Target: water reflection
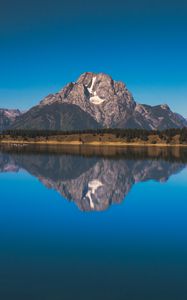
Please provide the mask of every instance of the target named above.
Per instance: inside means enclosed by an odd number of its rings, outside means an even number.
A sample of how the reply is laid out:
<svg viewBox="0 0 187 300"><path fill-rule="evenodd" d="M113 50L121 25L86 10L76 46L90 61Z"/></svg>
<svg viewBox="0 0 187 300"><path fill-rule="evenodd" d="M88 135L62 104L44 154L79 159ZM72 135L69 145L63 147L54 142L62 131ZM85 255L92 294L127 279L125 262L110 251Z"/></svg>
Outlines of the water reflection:
<svg viewBox="0 0 187 300"><path fill-rule="evenodd" d="M149 148L108 148L86 147L63 147L63 149L58 147L30 147L7 146L0 149L0 172L17 172L22 168L39 179L46 187L54 189L69 201L74 201L81 211L100 211L105 210L111 205L115 203L121 203L127 195L135 183L144 181L153 180L161 182L167 181L171 175L179 172L185 168L187 160L187 150L180 148L159 148L155 147Z"/></svg>

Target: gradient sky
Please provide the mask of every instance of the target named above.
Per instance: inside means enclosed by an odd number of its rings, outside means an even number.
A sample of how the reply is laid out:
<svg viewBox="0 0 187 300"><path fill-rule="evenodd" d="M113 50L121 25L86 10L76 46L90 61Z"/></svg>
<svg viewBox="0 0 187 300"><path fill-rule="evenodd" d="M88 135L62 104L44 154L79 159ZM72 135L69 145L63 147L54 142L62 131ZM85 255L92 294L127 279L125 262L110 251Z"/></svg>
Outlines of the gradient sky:
<svg viewBox="0 0 187 300"><path fill-rule="evenodd" d="M116 80L123 80L134 95L136 102L153 104L168 103L171 108L187 117L187 0L174 1L170 0L122 0L98 0L92 1L78 0L70 1L50 0L15 1L8 0L0 5L0 107L27 109L39 101L48 94L57 91L70 81L75 81L80 74L87 71L100 72L105 72L109 74Z"/></svg>

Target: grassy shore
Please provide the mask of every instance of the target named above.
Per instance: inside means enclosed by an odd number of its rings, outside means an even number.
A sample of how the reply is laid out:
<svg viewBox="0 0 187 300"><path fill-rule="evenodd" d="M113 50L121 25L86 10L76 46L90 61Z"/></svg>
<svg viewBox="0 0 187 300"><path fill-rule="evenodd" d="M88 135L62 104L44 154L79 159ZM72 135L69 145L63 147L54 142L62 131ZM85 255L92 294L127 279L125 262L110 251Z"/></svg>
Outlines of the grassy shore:
<svg viewBox="0 0 187 300"><path fill-rule="evenodd" d="M135 138L130 141L126 141L126 140L122 138L118 138L114 135L110 134L71 134L73 135L55 136L51 136L47 138L41 137L34 138L22 137L17 137L13 138L9 136L6 136L0 140L1 145L2 144L27 145L27 144L60 145L79 145L102 146L112 146L121 147L132 146L136 146L140 147L140 146L163 147L187 147L187 144L183 143L179 143L179 137L175 136L170 143L164 141L157 136L153 135L152 137L151 134L146 142L138 138Z"/></svg>

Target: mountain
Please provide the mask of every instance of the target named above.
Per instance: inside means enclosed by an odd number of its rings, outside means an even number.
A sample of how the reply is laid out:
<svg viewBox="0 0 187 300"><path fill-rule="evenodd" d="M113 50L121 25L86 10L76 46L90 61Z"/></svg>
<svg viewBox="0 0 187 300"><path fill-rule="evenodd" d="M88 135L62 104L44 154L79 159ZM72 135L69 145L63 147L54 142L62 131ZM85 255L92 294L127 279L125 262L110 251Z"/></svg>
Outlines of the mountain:
<svg viewBox="0 0 187 300"><path fill-rule="evenodd" d="M72 82L66 85L62 90L55 94L50 94L35 107L30 110L18 119L20 120L14 123L12 128L16 128L57 129L61 130L76 129L87 129L100 127L115 128L141 128L154 130L156 129L163 130L169 128L181 128L187 126L187 122L182 116L171 111L167 105L148 106L150 105L137 104L124 83L120 81L114 81L109 75L101 73L97 74L88 72L81 75L76 82ZM59 110L57 113L55 104L58 105Z"/></svg>
<svg viewBox="0 0 187 300"><path fill-rule="evenodd" d="M21 116L21 112L17 109L4 109L0 108L0 131L1 131L10 127L15 121L17 117Z"/></svg>
<svg viewBox="0 0 187 300"><path fill-rule="evenodd" d="M154 106L144 105L137 104L133 116L134 120L139 120L139 123L143 128L152 129L164 130L170 128L182 128L187 126L187 122L185 118L184 118L179 114L172 112L167 104ZM140 123L142 119L143 116L144 123Z"/></svg>

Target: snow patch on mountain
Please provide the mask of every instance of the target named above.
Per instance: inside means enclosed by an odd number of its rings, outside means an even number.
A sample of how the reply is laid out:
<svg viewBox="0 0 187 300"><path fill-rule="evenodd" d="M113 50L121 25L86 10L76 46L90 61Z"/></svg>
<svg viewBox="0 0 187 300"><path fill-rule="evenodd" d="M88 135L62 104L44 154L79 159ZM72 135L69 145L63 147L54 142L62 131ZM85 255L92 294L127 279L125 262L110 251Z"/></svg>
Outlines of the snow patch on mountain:
<svg viewBox="0 0 187 300"><path fill-rule="evenodd" d="M105 100L106 99L102 99L95 93L97 92L94 92L94 96L90 97L91 104L92 103L96 105L98 105L102 104Z"/></svg>
<svg viewBox="0 0 187 300"><path fill-rule="evenodd" d="M94 77L93 77L92 81L91 86L92 87L88 88L89 93L92 94L93 92L93 88L96 80L96 76Z"/></svg>

